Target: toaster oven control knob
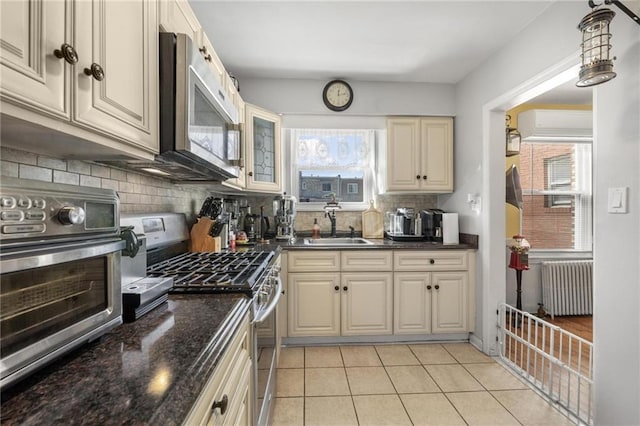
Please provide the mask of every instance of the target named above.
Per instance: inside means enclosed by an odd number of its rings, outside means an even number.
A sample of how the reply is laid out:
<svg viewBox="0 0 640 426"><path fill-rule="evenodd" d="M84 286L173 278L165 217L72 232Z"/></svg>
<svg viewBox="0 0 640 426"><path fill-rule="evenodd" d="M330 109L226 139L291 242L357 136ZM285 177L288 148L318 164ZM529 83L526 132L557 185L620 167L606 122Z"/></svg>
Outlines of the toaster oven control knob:
<svg viewBox="0 0 640 426"><path fill-rule="evenodd" d="M75 225L84 223L85 219L85 211L82 207L68 206L62 208L58 213L58 220L64 225Z"/></svg>

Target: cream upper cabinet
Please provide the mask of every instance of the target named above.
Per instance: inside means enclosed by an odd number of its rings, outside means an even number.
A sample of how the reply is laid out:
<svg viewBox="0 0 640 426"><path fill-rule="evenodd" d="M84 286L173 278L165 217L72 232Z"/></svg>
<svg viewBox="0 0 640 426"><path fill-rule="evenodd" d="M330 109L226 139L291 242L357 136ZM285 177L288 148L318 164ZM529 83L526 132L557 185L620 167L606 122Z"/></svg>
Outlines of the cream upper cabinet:
<svg viewBox="0 0 640 426"><path fill-rule="evenodd" d="M200 35L201 26L187 0L160 0L158 3L159 27L161 31L186 34L192 41L197 42Z"/></svg>
<svg viewBox="0 0 640 426"><path fill-rule="evenodd" d="M453 192L453 119L449 117L396 117L387 119L386 170L386 192L413 192L444 193Z"/></svg>
<svg viewBox="0 0 640 426"><path fill-rule="evenodd" d="M131 141L152 152L158 152L158 110L157 91L158 57L157 2L148 0L131 0L124 2L115 2L107 0L76 1L75 43L81 58L75 70L74 121L105 133Z"/></svg>
<svg viewBox="0 0 640 426"><path fill-rule="evenodd" d="M149 0L135 0L124 2L101 0L33 1L0 2L2 10L1 56L2 76L1 83L3 122L8 133L2 144L13 145L20 144L20 138L30 135L28 123L35 127L52 129L72 137L53 146L56 137L47 137L50 148L38 141L41 152L61 155L116 154L147 158L158 152L157 127L158 123L157 86L158 63L157 34L157 2ZM13 117L26 124L19 127L5 117ZM85 140L98 143L92 149ZM79 143L69 143L74 137ZM23 148L30 148L28 140Z"/></svg>
<svg viewBox="0 0 640 426"><path fill-rule="evenodd" d="M246 189L250 191L273 193L282 193L282 166L281 117L277 114L246 102L245 107L245 138L246 148L245 157Z"/></svg>
<svg viewBox="0 0 640 426"><path fill-rule="evenodd" d="M71 75L71 69L64 60L64 52L69 62L77 61L77 53L71 44L71 27L65 24L71 15L72 3L61 0L49 1L0 1L0 59L1 71L0 88L3 101L7 101L25 108L44 113L64 119L70 119L70 96L69 87Z"/></svg>

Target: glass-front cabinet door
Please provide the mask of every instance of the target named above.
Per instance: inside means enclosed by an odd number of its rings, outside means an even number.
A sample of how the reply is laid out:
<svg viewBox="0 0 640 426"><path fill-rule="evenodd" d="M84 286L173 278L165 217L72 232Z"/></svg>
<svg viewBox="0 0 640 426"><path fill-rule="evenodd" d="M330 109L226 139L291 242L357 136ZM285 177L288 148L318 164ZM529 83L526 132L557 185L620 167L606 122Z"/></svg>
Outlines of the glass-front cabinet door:
<svg viewBox="0 0 640 426"><path fill-rule="evenodd" d="M247 103L245 107L246 143L246 157L245 161L246 179L246 189L261 192L280 193L282 189L282 168L281 118L277 114Z"/></svg>

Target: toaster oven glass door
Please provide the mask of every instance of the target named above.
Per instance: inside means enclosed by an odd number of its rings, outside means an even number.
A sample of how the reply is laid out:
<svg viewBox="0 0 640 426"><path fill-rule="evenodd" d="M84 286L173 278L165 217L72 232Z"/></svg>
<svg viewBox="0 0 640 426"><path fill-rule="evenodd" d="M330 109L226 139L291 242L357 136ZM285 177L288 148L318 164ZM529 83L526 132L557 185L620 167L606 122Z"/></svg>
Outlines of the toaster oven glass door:
<svg viewBox="0 0 640 426"><path fill-rule="evenodd" d="M14 376L21 376L53 359L54 356L97 337L121 322L120 251L125 243L119 239L89 243L60 244L10 253L3 252L0 263L0 343L2 349L1 382L2 386L15 380Z"/></svg>

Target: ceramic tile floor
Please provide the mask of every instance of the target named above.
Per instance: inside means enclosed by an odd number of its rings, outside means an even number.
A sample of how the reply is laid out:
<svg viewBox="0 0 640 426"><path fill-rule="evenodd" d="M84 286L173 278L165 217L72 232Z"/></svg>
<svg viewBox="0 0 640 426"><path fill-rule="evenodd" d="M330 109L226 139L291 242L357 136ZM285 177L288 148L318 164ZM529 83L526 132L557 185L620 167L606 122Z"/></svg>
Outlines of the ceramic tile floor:
<svg viewBox="0 0 640 426"><path fill-rule="evenodd" d="M570 425L574 424L539 396L525 383L502 366L467 343L403 345L292 347L282 349L277 380L276 399L272 425L503 425Z"/></svg>

